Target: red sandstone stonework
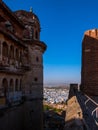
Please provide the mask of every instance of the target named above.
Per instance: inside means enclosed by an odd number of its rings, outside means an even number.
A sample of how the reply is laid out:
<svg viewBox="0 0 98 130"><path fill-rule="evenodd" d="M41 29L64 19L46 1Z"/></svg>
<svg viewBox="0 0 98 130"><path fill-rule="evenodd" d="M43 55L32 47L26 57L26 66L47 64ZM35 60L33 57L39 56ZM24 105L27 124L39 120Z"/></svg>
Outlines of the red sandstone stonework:
<svg viewBox="0 0 98 130"><path fill-rule="evenodd" d="M0 108L2 105L9 107L19 103L20 104L23 100L25 105L21 105L21 109L20 113L22 114L21 119L24 122L19 124L24 124L24 129L22 130L43 130L43 54L46 49L46 45L44 42L40 41L40 22L37 16L32 12L22 11L24 10L13 12L11 11L2 0L0 0L0 99L4 99L5 102L0 104ZM19 113L13 112L13 116L9 116L13 118L7 118L1 121L5 122L7 121L9 125L10 123L9 128L8 127L5 123L6 128L4 126L1 122L0 126L0 130L3 129L5 130L7 128L7 130L13 129L15 130L19 130L23 129L19 127L15 129L14 124L9 122L12 121L17 123L21 117L18 118ZM15 115L18 115L17 116L16 120L14 120ZM17 110L15 111L18 111L18 107Z"/></svg>
<svg viewBox="0 0 98 130"><path fill-rule="evenodd" d="M98 30L96 29L92 30L90 30L85 33L82 44L82 63L81 78L81 90L85 93L89 95L98 95L98 39L97 34L98 36Z"/></svg>

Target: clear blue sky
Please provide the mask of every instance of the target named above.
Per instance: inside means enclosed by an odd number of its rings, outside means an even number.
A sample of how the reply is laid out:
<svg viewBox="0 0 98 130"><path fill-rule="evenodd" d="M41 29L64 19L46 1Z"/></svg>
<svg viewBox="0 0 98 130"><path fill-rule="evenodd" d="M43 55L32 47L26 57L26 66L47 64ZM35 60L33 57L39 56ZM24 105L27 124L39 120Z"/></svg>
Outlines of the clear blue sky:
<svg viewBox="0 0 98 130"><path fill-rule="evenodd" d="M30 7L34 8L33 9L33 12L39 17L41 25L41 40L45 42L48 46L47 50L44 55L44 82L47 83L65 83L76 82L80 82L81 78L81 45L84 32L89 29L98 28L98 0L4 0L4 1L10 8L13 11L22 9L25 10L29 11Z"/></svg>

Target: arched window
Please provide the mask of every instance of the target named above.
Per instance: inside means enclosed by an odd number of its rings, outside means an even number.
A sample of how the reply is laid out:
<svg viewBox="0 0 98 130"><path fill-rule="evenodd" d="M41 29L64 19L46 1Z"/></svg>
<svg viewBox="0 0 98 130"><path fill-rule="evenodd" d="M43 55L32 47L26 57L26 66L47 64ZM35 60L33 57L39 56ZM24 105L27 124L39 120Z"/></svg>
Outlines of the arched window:
<svg viewBox="0 0 98 130"><path fill-rule="evenodd" d="M5 77L2 81L2 86L3 94L6 98L7 95L8 89L8 82L6 78Z"/></svg>
<svg viewBox="0 0 98 130"><path fill-rule="evenodd" d="M36 62L39 62L39 57L36 57Z"/></svg>
<svg viewBox="0 0 98 130"><path fill-rule="evenodd" d="M14 57L14 48L11 44L10 49L10 58L13 59Z"/></svg>
<svg viewBox="0 0 98 130"><path fill-rule="evenodd" d="M8 57L8 46L6 42L4 42L3 45L3 50L2 48L3 54L3 56Z"/></svg>
<svg viewBox="0 0 98 130"><path fill-rule="evenodd" d="M13 92L14 88L14 83L12 78L10 81L9 91L12 92Z"/></svg>
<svg viewBox="0 0 98 130"><path fill-rule="evenodd" d="M22 52L20 51L19 61L22 62Z"/></svg>
<svg viewBox="0 0 98 130"><path fill-rule="evenodd" d="M38 32L36 30L35 37L37 40L38 38Z"/></svg>
<svg viewBox="0 0 98 130"><path fill-rule="evenodd" d="M36 78L35 76L34 81L37 82L38 80L37 76Z"/></svg>
<svg viewBox="0 0 98 130"><path fill-rule="evenodd" d="M15 84L15 91L18 91L18 79L16 79Z"/></svg>
<svg viewBox="0 0 98 130"><path fill-rule="evenodd" d="M10 21L6 21L5 24L6 28L10 31L13 32L14 31L13 28L12 23L11 25Z"/></svg>

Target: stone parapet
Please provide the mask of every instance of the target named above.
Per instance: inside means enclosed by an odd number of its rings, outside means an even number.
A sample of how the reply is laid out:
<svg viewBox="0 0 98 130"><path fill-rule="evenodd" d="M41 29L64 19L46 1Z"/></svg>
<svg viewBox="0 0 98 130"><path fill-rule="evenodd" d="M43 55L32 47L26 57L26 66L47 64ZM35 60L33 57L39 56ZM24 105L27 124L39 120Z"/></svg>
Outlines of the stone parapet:
<svg viewBox="0 0 98 130"><path fill-rule="evenodd" d="M76 96L74 96L70 98L67 102L66 116L65 119L65 126L64 130L67 130L65 129L70 130L84 130L85 127L85 130L87 130L85 126L85 123L84 122L82 110L79 104Z"/></svg>
<svg viewBox="0 0 98 130"><path fill-rule="evenodd" d="M65 120L65 125L64 130L67 130L65 129L70 130L87 130L87 125L86 127L85 121L83 116L83 112L79 102L78 103L78 99L76 95L77 95L78 89L78 84L70 84L69 97L67 101L67 106Z"/></svg>

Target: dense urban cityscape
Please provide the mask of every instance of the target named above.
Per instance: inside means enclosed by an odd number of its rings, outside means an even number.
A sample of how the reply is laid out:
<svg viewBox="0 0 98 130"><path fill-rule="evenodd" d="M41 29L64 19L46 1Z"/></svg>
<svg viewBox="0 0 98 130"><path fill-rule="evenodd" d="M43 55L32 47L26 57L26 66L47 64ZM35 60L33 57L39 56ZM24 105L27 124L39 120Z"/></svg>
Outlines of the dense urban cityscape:
<svg viewBox="0 0 98 130"><path fill-rule="evenodd" d="M68 95L69 91L67 87L67 89L63 87L62 89L62 87L60 88L56 87L58 88L55 87L51 88L53 87L49 88L50 87L46 88L48 87L44 87L44 100L49 103L54 103L52 104L57 103L62 103L66 102L67 98L68 100Z"/></svg>

